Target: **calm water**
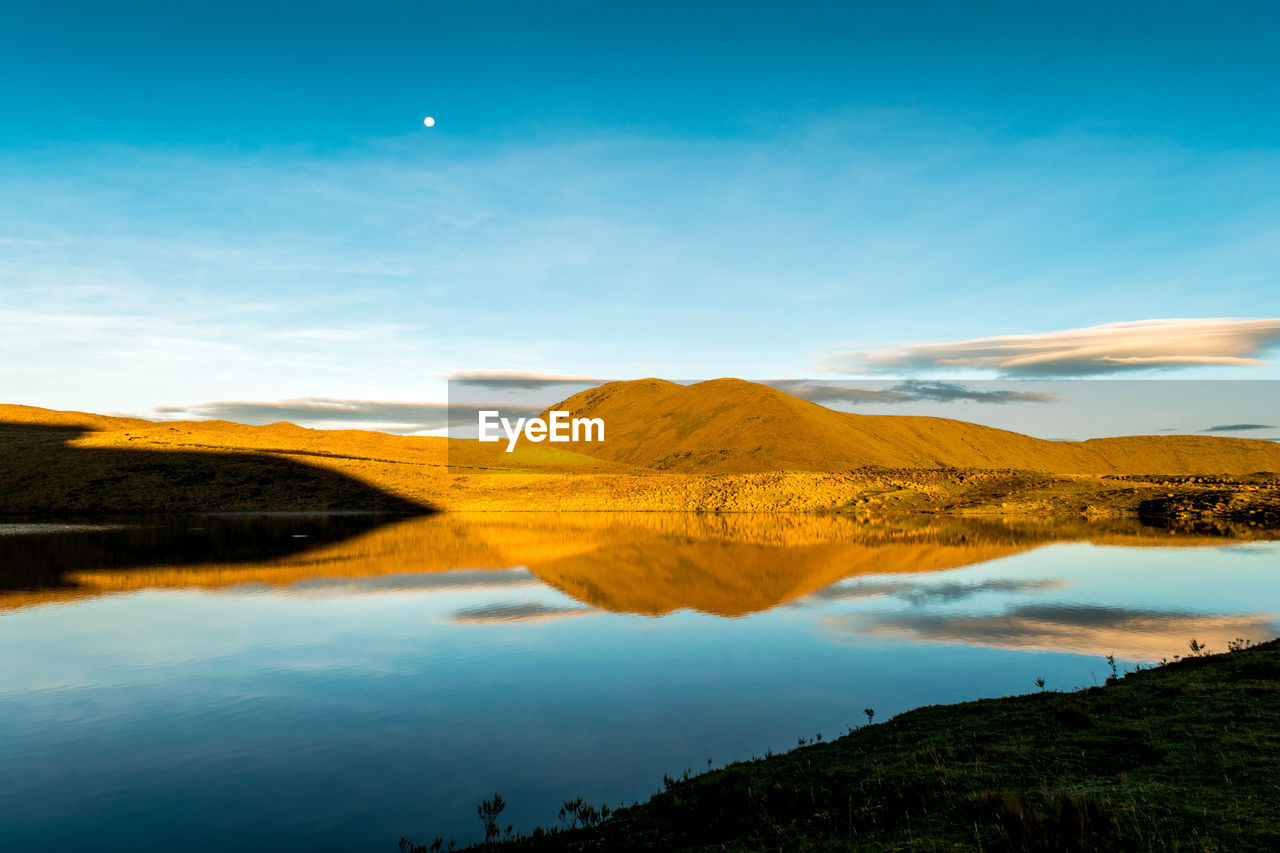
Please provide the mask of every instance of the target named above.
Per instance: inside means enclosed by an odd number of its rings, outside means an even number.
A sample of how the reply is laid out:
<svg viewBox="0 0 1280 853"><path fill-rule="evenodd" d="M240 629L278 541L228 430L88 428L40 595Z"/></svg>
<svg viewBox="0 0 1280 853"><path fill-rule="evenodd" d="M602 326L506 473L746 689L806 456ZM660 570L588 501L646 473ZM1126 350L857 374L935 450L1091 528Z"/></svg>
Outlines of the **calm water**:
<svg viewBox="0 0 1280 853"><path fill-rule="evenodd" d="M877 722L914 706L1031 691L1038 676L1053 690L1103 681L1111 651L1125 664L1181 654L1192 636L1222 650L1230 638L1268 639L1280 630L1280 545L1179 536L1133 526L1055 528L1021 523L795 517L523 514L390 521L368 517L214 517L132 521L121 527L0 524L0 849L191 850L272 849L393 851L399 836L477 838L476 804L499 789L510 804L503 818L521 828L553 823L562 800L576 796L613 804L646 798L670 774L793 747L800 736L836 737L874 708Z"/></svg>

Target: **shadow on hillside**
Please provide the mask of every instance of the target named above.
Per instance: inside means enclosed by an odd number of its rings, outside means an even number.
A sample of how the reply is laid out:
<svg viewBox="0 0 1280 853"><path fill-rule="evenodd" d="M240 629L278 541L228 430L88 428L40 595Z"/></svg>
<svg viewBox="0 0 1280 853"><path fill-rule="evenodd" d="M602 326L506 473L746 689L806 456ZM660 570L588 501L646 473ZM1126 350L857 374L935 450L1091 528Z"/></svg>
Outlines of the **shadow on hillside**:
<svg viewBox="0 0 1280 853"><path fill-rule="evenodd" d="M0 422L0 514L63 517L118 513L350 511L421 515L433 511L432 507L399 497L339 472L279 456L250 452L220 452L78 447L70 444L89 431L81 427Z"/></svg>
<svg viewBox="0 0 1280 853"><path fill-rule="evenodd" d="M406 516L432 513L434 508L400 498L338 472L286 458L256 453L137 450L72 446L71 442L88 432L82 427L0 423L0 520L0 555L0 591L66 589L66 574L77 570L129 567L233 564L274 559L349 539ZM27 526L34 519L106 520L127 515L127 524L70 527L52 534L47 526ZM197 516L193 513L276 513L275 517Z"/></svg>

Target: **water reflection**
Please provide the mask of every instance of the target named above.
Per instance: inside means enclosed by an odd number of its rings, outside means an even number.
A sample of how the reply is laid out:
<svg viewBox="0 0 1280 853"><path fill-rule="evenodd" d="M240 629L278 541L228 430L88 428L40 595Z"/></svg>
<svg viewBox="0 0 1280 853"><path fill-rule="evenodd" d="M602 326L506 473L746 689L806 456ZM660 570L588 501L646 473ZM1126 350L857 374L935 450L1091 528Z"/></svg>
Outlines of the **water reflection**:
<svg viewBox="0 0 1280 853"><path fill-rule="evenodd" d="M336 544L349 545L361 535L397 520L401 517L362 513L344 514L308 514L139 517L110 523L14 522L0 524L0 609L154 586L218 586L271 581L271 567Z"/></svg>
<svg viewBox="0 0 1280 853"><path fill-rule="evenodd" d="M1110 654L1125 660L1154 661L1184 653L1190 638L1198 638L1216 651L1226 651L1228 641L1239 638L1261 643L1280 634L1277 612L1209 614L1084 604L1026 604L1018 604L998 613L891 612L831 618L830 623L835 629L854 636L891 638L923 643L957 643L1023 650L1046 651L1068 650L1076 654L1103 656Z"/></svg>
<svg viewBox="0 0 1280 853"><path fill-rule="evenodd" d="M902 581L832 586L843 579L871 574L901 576L939 571L987 562L1055 543L1084 542L1107 545L1204 547L1222 545L1222 536L1180 535L1130 522L1063 523L1018 519L973 519L907 515L875 519L831 515L627 513L486 513L438 515L409 519L371 515L204 516L149 519L121 525L13 525L0 531L0 609L145 589L192 588L215 589L257 585L289 592L412 589L460 585L498 586L539 581L586 605L615 612L657 616L686 608L729 618L764 611L810 594L831 598L879 594L956 598L982 591L968 587L932 587ZM1009 592L1027 588L1024 581L1010 581Z"/></svg>
<svg viewBox="0 0 1280 853"><path fill-rule="evenodd" d="M262 849L390 850L400 835L476 837L475 804L498 788L509 802L509 820L522 828L551 820L568 796L614 804L648 796L664 775L793 746L798 735L840 734L872 706L879 721L907 708L1031 690L1038 676L1053 689L1088 684L1109 674L1102 656L1145 662L1183 652L1191 636L1218 649L1237 636L1260 641L1277 633L1280 544L1178 534L1124 523L1101 525L911 517L486 514L425 517L195 517L131 522L127 529L0 528L0 769L0 837L0 849L52 849L91 841L98 850L169 850L176 837L190 850Z"/></svg>

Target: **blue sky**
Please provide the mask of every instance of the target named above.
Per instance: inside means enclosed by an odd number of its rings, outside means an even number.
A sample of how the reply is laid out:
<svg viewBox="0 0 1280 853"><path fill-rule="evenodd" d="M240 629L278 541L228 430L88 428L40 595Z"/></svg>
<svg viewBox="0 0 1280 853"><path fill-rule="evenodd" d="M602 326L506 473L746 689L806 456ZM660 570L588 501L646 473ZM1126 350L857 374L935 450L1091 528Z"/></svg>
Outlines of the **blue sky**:
<svg viewBox="0 0 1280 853"><path fill-rule="evenodd" d="M480 370L624 377L898 375L970 378L1016 375L1021 368L953 357L976 339L1022 335L1021 349L1055 348L1063 331L1168 318L1254 320L1253 326L1219 325L1183 353L1184 325L1169 325L1134 350L1132 326L1114 327L1084 364L1093 375L1277 378L1280 333L1280 115L1275 110L1280 11L1266 3L837 4L796 8L793 4L45 3L0 9L0 391L3 401L145 415L160 407L315 398L379 401L444 400L446 376ZM1080 376L1078 358L1044 362Z"/></svg>

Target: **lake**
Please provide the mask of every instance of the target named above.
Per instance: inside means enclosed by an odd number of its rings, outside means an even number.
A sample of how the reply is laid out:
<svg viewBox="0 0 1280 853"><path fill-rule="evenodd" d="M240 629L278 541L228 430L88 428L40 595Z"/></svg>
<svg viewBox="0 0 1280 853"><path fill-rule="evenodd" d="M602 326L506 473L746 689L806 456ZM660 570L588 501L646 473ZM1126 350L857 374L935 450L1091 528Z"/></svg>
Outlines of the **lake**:
<svg viewBox="0 0 1280 853"><path fill-rule="evenodd" d="M1192 637L1220 652L1235 637L1259 642L1280 633L1280 543L1180 534L1123 522L1054 524L1032 520L837 516L523 513L396 518L359 515L196 516L74 524L0 522L0 849L394 851L399 838L476 840L483 834L475 805L499 790L509 804L502 821L524 830L554 823L562 801L577 796L613 806L647 798L671 776L794 747L799 738L833 738L854 727L924 705L1019 693L1102 683L1112 654L1120 670L1185 653Z"/></svg>

